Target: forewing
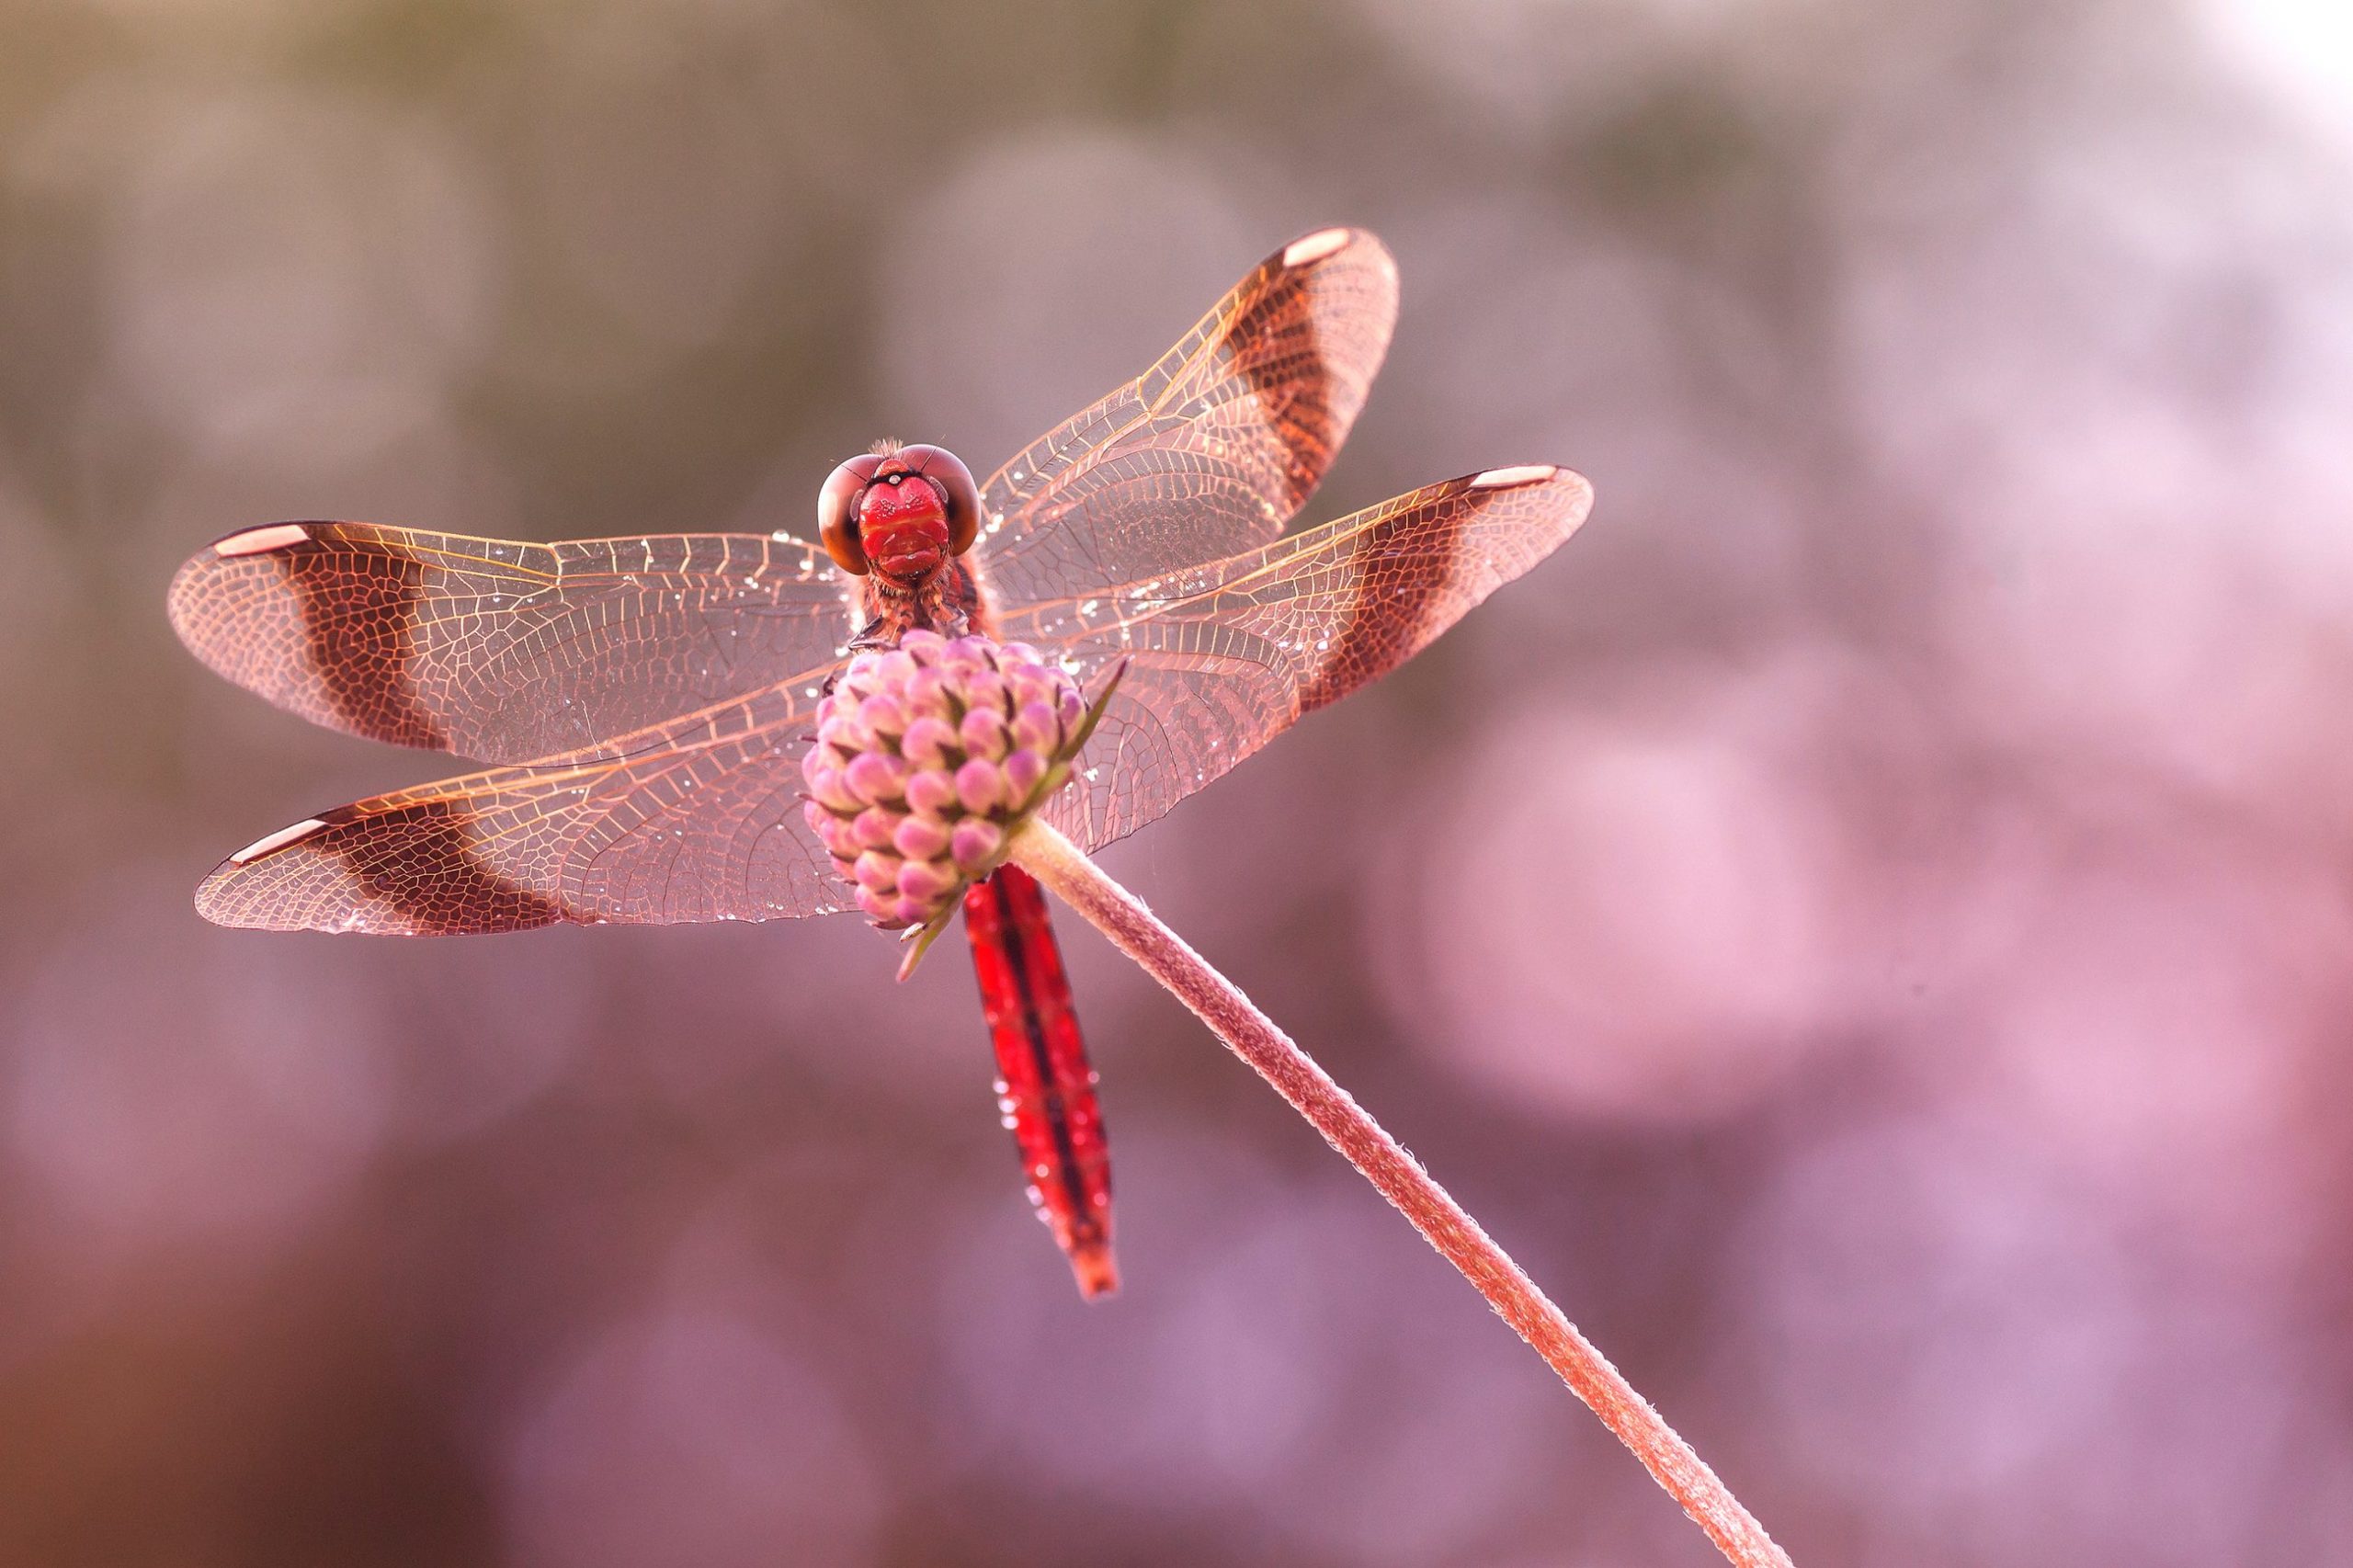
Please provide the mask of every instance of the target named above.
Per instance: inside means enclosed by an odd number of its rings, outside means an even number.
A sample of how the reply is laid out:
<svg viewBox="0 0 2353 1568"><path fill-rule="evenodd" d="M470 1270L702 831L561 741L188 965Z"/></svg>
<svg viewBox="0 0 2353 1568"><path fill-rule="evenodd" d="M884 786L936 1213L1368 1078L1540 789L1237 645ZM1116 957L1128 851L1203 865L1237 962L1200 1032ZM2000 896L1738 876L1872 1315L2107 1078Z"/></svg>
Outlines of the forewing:
<svg viewBox="0 0 2353 1568"><path fill-rule="evenodd" d="M1128 668L1079 764L1079 778L1048 807L1047 818L1089 850L1133 831L1221 775L1306 712L1337 699L1415 653L1499 586L1524 573L1569 537L1587 514L1592 492L1581 476L1546 465L1486 472L1425 488L1263 549L1095 594L1012 611L1001 618L1001 635L1063 658L1091 688L1122 658Z"/></svg>
<svg viewBox="0 0 2353 1568"><path fill-rule="evenodd" d="M265 838L222 864L199 889L198 910L218 924L263 928L442 935L515 930L561 922L660 924L802 915L846 908L848 892L801 818L800 767L824 667L800 679L581 753L455 778L340 807Z"/></svg>
<svg viewBox="0 0 2353 1568"><path fill-rule="evenodd" d="M308 719L358 734L500 763L594 748L606 740L767 687L835 656L848 635L850 611L839 576L821 550L777 536L686 535L538 544L465 538L350 522L301 522L248 529L219 541L184 564L169 590L169 617L185 643L215 671Z"/></svg>
<svg viewBox="0 0 2353 1568"><path fill-rule="evenodd" d="M1146 372L1033 443L989 479L983 492L983 560L996 600L1007 606L1082 594L1094 587L1208 561L1273 540L1320 483L1355 420L1390 341L1398 302L1395 265L1378 238L1363 231L1333 228L1300 239L1256 267Z"/></svg>

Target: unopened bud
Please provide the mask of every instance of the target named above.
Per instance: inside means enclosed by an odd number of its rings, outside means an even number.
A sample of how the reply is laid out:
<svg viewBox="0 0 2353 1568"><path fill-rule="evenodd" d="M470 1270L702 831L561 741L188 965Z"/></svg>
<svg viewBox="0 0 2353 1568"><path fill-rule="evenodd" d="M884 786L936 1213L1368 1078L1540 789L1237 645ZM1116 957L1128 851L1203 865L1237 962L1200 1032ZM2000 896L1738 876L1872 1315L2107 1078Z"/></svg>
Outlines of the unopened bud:
<svg viewBox="0 0 2353 1568"><path fill-rule="evenodd" d="M1022 643L1002 646L978 636L950 641L931 631L905 632L897 649L859 653L846 666L817 710L817 741L803 760L807 820L857 893L858 904L884 927L927 926L942 918L969 885L1001 864L1014 833L1068 778L1071 762L1098 718L1070 676Z"/></svg>

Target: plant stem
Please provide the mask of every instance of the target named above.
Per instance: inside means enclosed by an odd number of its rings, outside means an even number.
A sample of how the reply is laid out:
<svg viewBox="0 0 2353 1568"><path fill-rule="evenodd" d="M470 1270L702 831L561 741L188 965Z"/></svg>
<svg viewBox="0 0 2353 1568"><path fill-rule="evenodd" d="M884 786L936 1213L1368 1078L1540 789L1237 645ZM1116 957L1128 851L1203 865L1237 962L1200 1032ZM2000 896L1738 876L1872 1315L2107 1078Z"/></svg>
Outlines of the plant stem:
<svg viewBox="0 0 2353 1568"><path fill-rule="evenodd" d="M1235 987L1057 830L1033 818L1012 839L1011 858L1090 921L1185 1004L1312 1123L1472 1285L1643 1464L1732 1562L1745 1568L1790 1568L1789 1558L1702 1460L1404 1148Z"/></svg>

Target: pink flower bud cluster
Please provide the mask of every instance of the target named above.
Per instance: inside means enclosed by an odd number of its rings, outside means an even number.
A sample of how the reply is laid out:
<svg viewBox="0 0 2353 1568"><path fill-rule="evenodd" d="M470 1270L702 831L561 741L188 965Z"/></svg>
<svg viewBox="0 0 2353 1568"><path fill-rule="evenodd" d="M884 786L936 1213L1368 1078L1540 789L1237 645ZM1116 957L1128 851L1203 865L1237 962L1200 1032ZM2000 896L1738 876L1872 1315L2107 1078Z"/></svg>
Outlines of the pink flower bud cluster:
<svg viewBox="0 0 2353 1568"><path fill-rule="evenodd" d="M1029 647L974 636L950 641L930 631L912 631L892 650L860 652L846 667L818 708L816 743L803 759L807 820L856 892L858 904L885 928L925 925L944 913L969 885L1002 862L1009 836L1067 776L1067 764L1083 737L1087 708L1075 682Z"/></svg>

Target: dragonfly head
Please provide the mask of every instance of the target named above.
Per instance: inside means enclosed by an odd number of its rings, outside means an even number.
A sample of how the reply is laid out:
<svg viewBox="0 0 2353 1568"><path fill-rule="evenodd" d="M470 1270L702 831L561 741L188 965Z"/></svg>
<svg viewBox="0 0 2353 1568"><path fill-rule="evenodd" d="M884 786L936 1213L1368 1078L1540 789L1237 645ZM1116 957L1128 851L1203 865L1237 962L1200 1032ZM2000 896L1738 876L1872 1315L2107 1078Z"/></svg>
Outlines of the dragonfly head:
<svg viewBox="0 0 2353 1568"><path fill-rule="evenodd" d="M883 442L875 450L838 464L821 489L818 506L821 540L837 566L855 574L873 574L904 588L919 585L939 572L949 557L966 552L977 538L980 508L978 490L970 470L951 453L938 446Z"/></svg>

